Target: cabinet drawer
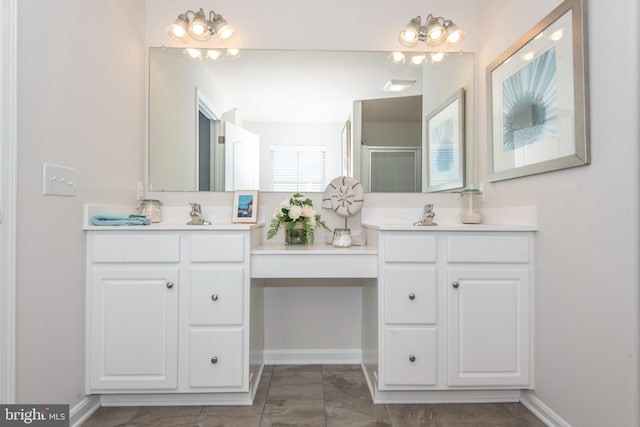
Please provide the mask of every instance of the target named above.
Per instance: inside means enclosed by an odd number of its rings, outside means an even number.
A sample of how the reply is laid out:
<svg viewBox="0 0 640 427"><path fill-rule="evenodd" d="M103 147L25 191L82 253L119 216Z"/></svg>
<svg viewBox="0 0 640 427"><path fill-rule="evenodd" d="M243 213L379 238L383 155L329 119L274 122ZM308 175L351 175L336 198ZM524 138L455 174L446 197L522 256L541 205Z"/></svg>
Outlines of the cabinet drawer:
<svg viewBox="0 0 640 427"><path fill-rule="evenodd" d="M197 235L191 236L191 262L244 262L244 236L241 234L228 234Z"/></svg>
<svg viewBox="0 0 640 427"><path fill-rule="evenodd" d="M243 387L244 381L243 328L234 328L232 329L220 329L192 330L190 334L189 383L190 387Z"/></svg>
<svg viewBox="0 0 640 427"><path fill-rule="evenodd" d="M244 270L241 266L234 268L206 269L191 269L190 274L189 311L191 325L241 325L243 321L243 288Z"/></svg>
<svg viewBox="0 0 640 427"><path fill-rule="evenodd" d="M387 235L384 240L384 260L387 262L436 262L437 258L436 244L436 240L435 236L418 233L409 234Z"/></svg>
<svg viewBox="0 0 640 427"><path fill-rule="evenodd" d="M92 239L92 261L98 263L105 263L116 262L120 263L133 262L178 262L180 257L180 245L179 236L172 234L161 235L145 232L141 233L134 233L111 235L113 234L95 234Z"/></svg>
<svg viewBox="0 0 640 427"><path fill-rule="evenodd" d="M411 267L387 267L384 271L384 283L385 309L384 322L390 324L435 324L437 316L436 273L435 267L419 266Z"/></svg>
<svg viewBox="0 0 640 427"><path fill-rule="evenodd" d="M384 335L385 339L384 374L383 383L390 386L399 385L412 385L416 386L437 385L437 353L436 349L437 337L436 328L416 328L390 327L385 329Z"/></svg>
<svg viewBox="0 0 640 427"><path fill-rule="evenodd" d="M448 237L448 262L500 263L527 263L530 259L529 240L527 236L495 236L452 236Z"/></svg>

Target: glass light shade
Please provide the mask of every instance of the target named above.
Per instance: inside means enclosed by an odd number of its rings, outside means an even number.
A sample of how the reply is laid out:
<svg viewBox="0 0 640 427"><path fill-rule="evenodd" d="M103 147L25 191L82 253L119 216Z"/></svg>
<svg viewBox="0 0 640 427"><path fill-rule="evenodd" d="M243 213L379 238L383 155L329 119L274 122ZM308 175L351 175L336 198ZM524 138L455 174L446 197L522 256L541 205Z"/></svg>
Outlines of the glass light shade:
<svg viewBox="0 0 640 427"><path fill-rule="evenodd" d="M240 56L240 50L236 48L229 48L226 50L226 54L229 59L234 59Z"/></svg>
<svg viewBox="0 0 640 427"><path fill-rule="evenodd" d="M432 53L431 54L431 60L434 62L439 62L443 60L445 55L445 53L443 52L434 52Z"/></svg>
<svg viewBox="0 0 640 427"><path fill-rule="evenodd" d="M209 29L208 23L204 14L204 12L201 8L195 15L192 21L190 22L188 31L190 36L197 40L204 41L209 39L211 35Z"/></svg>
<svg viewBox="0 0 640 427"><path fill-rule="evenodd" d="M232 38L234 34L234 30L232 26L220 15L215 15L212 25L215 33L217 35L218 39L222 41L226 41Z"/></svg>
<svg viewBox="0 0 640 427"><path fill-rule="evenodd" d="M414 18L400 31L399 35L399 39L402 44L409 47L414 46L418 43L419 39L420 28L420 24L421 20L419 16Z"/></svg>
<svg viewBox="0 0 640 427"><path fill-rule="evenodd" d="M442 43L445 39L447 35L445 28L441 22L441 18L435 18L431 17L427 22L426 29L426 43L429 45L438 45Z"/></svg>
<svg viewBox="0 0 640 427"><path fill-rule="evenodd" d="M188 26L189 25L187 16L181 13L172 24L167 27L167 32L169 36L178 41L186 41L187 36Z"/></svg>
<svg viewBox="0 0 640 427"><path fill-rule="evenodd" d="M426 60L426 55L424 54L415 54L417 55L413 55L410 59L410 63L415 65L419 65L424 63Z"/></svg>
<svg viewBox="0 0 640 427"><path fill-rule="evenodd" d="M207 55L206 55L208 59L217 60L223 58L223 53L219 50L214 49L211 49L207 50Z"/></svg>
<svg viewBox="0 0 640 427"><path fill-rule="evenodd" d="M448 45L455 46L459 44L463 41L465 37L465 33L457 27L457 25L449 21L449 25L446 26L447 36L446 40Z"/></svg>
<svg viewBox="0 0 640 427"><path fill-rule="evenodd" d="M404 64L405 62L405 54L401 52L393 52L389 55L389 59L393 62L399 64Z"/></svg>
<svg viewBox="0 0 640 427"><path fill-rule="evenodd" d="M188 48L183 51L188 55L188 56L194 59L202 59L202 53L200 49L190 48Z"/></svg>

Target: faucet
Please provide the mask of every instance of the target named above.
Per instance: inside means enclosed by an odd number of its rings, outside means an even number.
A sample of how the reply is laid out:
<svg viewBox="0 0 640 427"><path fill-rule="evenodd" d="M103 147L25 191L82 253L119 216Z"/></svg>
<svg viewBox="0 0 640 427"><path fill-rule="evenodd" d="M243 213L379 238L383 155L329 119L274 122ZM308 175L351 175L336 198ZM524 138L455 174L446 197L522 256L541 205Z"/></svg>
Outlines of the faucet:
<svg viewBox="0 0 640 427"><path fill-rule="evenodd" d="M413 224L415 226L433 226L438 225L432 221L435 216L435 214L433 211L433 204L429 203L424 206L424 211L421 219Z"/></svg>
<svg viewBox="0 0 640 427"><path fill-rule="evenodd" d="M201 211L201 207L199 203L190 202L191 210L189 214L191 218L191 221L186 223L188 225L209 225L212 223L205 221Z"/></svg>

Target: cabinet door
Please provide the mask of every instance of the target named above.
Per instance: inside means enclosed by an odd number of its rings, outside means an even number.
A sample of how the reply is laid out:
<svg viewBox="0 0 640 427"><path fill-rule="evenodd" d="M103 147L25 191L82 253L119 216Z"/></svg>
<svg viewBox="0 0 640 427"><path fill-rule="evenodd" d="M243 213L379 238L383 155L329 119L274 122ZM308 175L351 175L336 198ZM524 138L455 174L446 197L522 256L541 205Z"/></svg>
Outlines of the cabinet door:
<svg viewBox="0 0 640 427"><path fill-rule="evenodd" d="M90 367L91 389L96 390L141 389L175 389L177 385L178 292L179 274L177 268L166 268L122 269L105 267L92 270L90 310Z"/></svg>
<svg viewBox="0 0 640 427"><path fill-rule="evenodd" d="M510 269L506 266L505 269L450 269L448 278L448 384L454 386L527 386L529 382L530 320L530 274L528 269Z"/></svg>

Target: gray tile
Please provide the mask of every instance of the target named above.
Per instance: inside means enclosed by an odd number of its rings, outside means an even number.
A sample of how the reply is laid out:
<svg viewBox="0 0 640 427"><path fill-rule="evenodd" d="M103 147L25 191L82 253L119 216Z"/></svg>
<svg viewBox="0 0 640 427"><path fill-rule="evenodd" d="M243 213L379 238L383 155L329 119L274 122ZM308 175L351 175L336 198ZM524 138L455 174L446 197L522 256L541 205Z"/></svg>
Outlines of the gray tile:
<svg viewBox="0 0 640 427"><path fill-rule="evenodd" d="M138 426L170 427L173 426L192 426L196 425L197 419L203 408L200 406L154 406L150 407L142 407L126 425L131 427Z"/></svg>
<svg viewBox="0 0 640 427"><path fill-rule="evenodd" d="M83 423L83 427L110 427L123 426L130 420L131 420L140 408L138 407L101 407L88 419Z"/></svg>
<svg viewBox="0 0 640 427"><path fill-rule="evenodd" d="M341 399L327 399L325 402L325 408L327 420L327 427L347 427L392 426L387 415L384 405L376 405L369 401L358 398L350 398L346 397Z"/></svg>
<svg viewBox="0 0 640 427"><path fill-rule="evenodd" d="M337 364L335 365L323 365L323 374L333 376L343 376L341 377L350 376L363 376L363 374L361 366L356 364Z"/></svg>
<svg viewBox="0 0 640 427"><path fill-rule="evenodd" d="M259 427L264 405L254 405L252 406L217 406L205 407L199 416L195 425L198 427Z"/></svg>
<svg viewBox="0 0 640 427"><path fill-rule="evenodd" d="M491 423L506 422L513 418L512 416L502 404L496 403L463 403L461 404L444 404L432 405L433 417L438 426L448 423L456 423L461 425L471 423L479 425L487 423Z"/></svg>
<svg viewBox="0 0 640 427"><path fill-rule="evenodd" d="M395 427L435 427L436 425L433 415L432 405L424 404L387 404L385 406L392 425Z"/></svg>
<svg viewBox="0 0 640 427"><path fill-rule="evenodd" d="M324 399L356 398L366 400L370 402L372 401L369 390L364 377L363 376L359 377L355 376L350 377L330 376L326 375L323 380L324 386Z"/></svg>
<svg viewBox="0 0 640 427"><path fill-rule="evenodd" d="M313 373L322 374L322 365L274 365L273 370L274 376L294 375L302 373Z"/></svg>
<svg viewBox="0 0 640 427"><path fill-rule="evenodd" d="M294 375L290 374L279 376L274 372L270 385L267 397L267 400L323 400L323 394L322 378L320 373L302 373Z"/></svg>
<svg viewBox="0 0 640 427"><path fill-rule="evenodd" d="M324 404L324 400L268 400L265 406L261 426L264 427L289 426L310 427L325 427Z"/></svg>

